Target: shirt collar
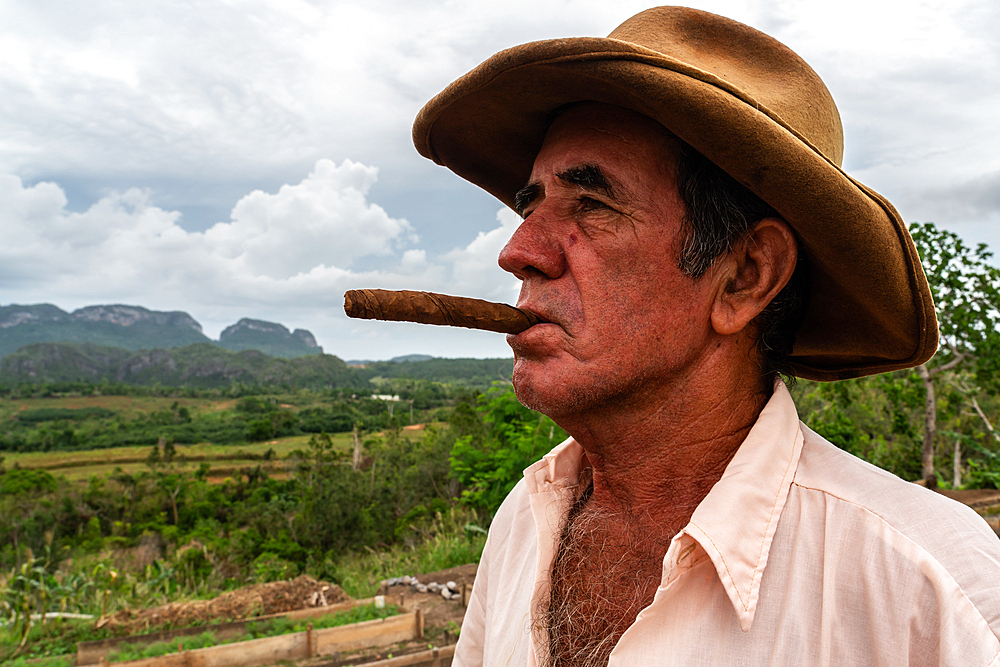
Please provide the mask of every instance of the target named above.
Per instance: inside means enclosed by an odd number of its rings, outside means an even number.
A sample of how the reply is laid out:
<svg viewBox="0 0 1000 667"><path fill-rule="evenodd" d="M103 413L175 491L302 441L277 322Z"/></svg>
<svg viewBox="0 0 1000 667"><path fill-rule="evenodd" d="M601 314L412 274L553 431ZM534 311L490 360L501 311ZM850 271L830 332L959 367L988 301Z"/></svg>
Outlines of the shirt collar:
<svg viewBox="0 0 1000 667"><path fill-rule="evenodd" d="M720 479L696 509L689 523L674 540L673 546L678 546L678 538L686 534L696 541L711 559L738 618L743 631L750 631L759 595L760 583L780 514L785 504L801 451L803 440L794 403L784 383L777 381L772 396ZM584 451L571 437L556 447L540 461L525 470L524 475L539 537L539 578L548 578L561 524L575 495Z"/></svg>
<svg viewBox="0 0 1000 667"><path fill-rule="evenodd" d="M755 614L762 575L766 565L772 540L793 479L801 451L803 439L795 406L784 383L777 381L772 396L721 478L695 510L690 522L682 531L697 541L713 561L722 584L733 605L743 631L749 631Z"/></svg>

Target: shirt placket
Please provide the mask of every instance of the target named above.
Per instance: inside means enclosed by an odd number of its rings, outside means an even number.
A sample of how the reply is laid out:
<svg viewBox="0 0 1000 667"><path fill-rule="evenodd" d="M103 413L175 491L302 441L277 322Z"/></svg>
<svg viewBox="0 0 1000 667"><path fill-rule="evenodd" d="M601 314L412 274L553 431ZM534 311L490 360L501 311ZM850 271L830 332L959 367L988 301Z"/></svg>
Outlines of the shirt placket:
<svg viewBox="0 0 1000 667"><path fill-rule="evenodd" d="M638 614L636 620L620 639L609 660L609 667L624 667L636 664L630 653L630 648L637 648L642 642L642 625L647 622L655 622L655 616L676 592L682 584L683 575L704 559L708 555L691 536L682 532L673 539L663 560L663 572L659 586L652 602Z"/></svg>

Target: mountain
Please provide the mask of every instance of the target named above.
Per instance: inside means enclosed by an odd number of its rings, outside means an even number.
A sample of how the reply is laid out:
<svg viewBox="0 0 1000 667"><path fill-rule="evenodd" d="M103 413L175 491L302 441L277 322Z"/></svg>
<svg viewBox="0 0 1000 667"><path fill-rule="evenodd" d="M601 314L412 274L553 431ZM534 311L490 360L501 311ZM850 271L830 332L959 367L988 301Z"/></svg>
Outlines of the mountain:
<svg viewBox="0 0 1000 667"><path fill-rule="evenodd" d="M151 311L140 306L117 305L88 306L69 313L51 304L23 305L0 306L0 357L5 356L28 344L43 342L60 342L91 343L134 350L146 348L169 348L211 341L202 332L200 324L186 313L178 311L169 312Z"/></svg>
<svg viewBox="0 0 1000 667"><path fill-rule="evenodd" d="M280 324L247 318L243 318L235 324L228 327L221 332L219 345L229 350L238 351L250 349L258 350L268 355L287 358L311 355L322 354L323 350L309 331L298 329L292 332Z"/></svg>
<svg viewBox="0 0 1000 667"><path fill-rule="evenodd" d="M408 362L419 362L432 360L432 359L436 358L430 355L420 354L410 354L394 357L387 361L391 363ZM355 366L359 367L379 363L386 363L384 362L377 362L373 360L350 360L345 363L351 366Z"/></svg>
<svg viewBox="0 0 1000 667"><path fill-rule="evenodd" d="M69 313L51 304L21 305L0 306L0 357L4 357L24 346L36 343L86 343L129 350L172 349L198 343L211 343L233 351L255 349L269 355L286 358L322 354L323 350L309 331L298 329L292 332L280 324L245 318L224 330L218 343L203 334L201 325L187 313L180 311L154 311L138 306L120 305L97 305L84 307Z"/></svg>
<svg viewBox="0 0 1000 667"><path fill-rule="evenodd" d="M435 358L433 356L421 354L411 354L394 357L388 361L398 363L407 362L417 362L428 361Z"/></svg>
<svg viewBox="0 0 1000 667"><path fill-rule="evenodd" d="M510 380L513 359L452 359L432 358L426 361L376 362L365 368L352 368L335 356L319 353L288 359L271 357L256 350L230 351L213 344L201 343L172 349L130 350L85 343L36 343L24 347L0 360L0 385L30 384L84 381L94 383L105 381L134 385L188 386L202 388L224 388L238 382L248 385L284 385L297 388L371 388L370 380L380 378L408 378L438 382L448 382L483 390L488 389L495 380Z"/></svg>
<svg viewBox="0 0 1000 667"><path fill-rule="evenodd" d="M0 306L0 329L4 329L24 323L52 321L60 321L69 318L69 314L52 304L20 305L13 304L9 306Z"/></svg>
<svg viewBox="0 0 1000 667"><path fill-rule="evenodd" d="M104 380L132 385L190 386L204 388L228 386L236 382L247 384L285 384L296 387L329 388L369 386L367 377L350 368L340 359L332 355L316 354L291 359L275 358L256 350L230 351L209 343L202 343L171 349L158 349L135 351L86 343L37 343L24 347L0 360L0 384L85 381L98 383Z"/></svg>
<svg viewBox="0 0 1000 667"><path fill-rule="evenodd" d="M404 378L461 384L466 386L489 388L494 381L510 382L513 370L513 358L474 359L466 358L431 358L420 361L393 361L372 362L365 365L363 369L370 377L393 378Z"/></svg>

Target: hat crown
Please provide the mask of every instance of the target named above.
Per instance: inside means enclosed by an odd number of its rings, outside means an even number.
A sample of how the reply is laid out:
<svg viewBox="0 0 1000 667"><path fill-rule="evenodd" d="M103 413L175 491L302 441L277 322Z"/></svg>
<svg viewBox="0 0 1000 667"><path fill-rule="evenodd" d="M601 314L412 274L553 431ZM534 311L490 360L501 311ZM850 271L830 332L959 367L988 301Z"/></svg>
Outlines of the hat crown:
<svg viewBox="0 0 1000 667"><path fill-rule="evenodd" d="M815 71L791 49L765 34L738 22L716 15L683 7L659 7L644 11L630 18L612 32L609 37L651 50L713 75L741 93L750 102L756 102L777 117L836 165L841 166L843 154L843 130L839 114L830 92Z"/></svg>

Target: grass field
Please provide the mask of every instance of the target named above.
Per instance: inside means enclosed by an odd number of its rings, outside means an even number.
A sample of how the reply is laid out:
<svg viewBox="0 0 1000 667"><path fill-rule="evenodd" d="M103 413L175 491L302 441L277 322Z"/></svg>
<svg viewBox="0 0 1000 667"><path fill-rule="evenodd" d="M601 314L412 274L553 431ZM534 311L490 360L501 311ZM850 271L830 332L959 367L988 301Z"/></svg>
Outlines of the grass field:
<svg viewBox="0 0 1000 667"><path fill-rule="evenodd" d="M42 468L57 476L65 475L68 480L85 480L94 475L101 477L109 475L117 466L132 474L148 469L145 462L150 450L149 446L134 446L109 449L77 451L14 453L5 454L5 465L10 466L16 464L23 468ZM231 445L216 445L205 443L190 445L176 445L175 469L192 471L197 470L202 461L207 462L215 469L221 468L230 469L268 463L259 459L267 450L273 449L278 458L282 459L296 449L306 449L310 435L303 435L277 439L269 441ZM352 445L352 434L346 433L331 436L338 449L349 450ZM277 470L285 466L277 460L272 467ZM208 477L215 478L219 476L212 471Z"/></svg>
<svg viewBox="0 0 1000 667"><path fill-rule="evenodd" d="M23 411L48 408L78 409L83 408L102 408L120 413L123 417L132 418L140 414L169 409L175 403L180 407L185 407L193 411L217 411L231 409L236 405L237 399L214 399L204 398L121 396L69 396L71 397L8 399L0 400L0 418L12 417Z"/></svg>
<svg viewBox="0 0 1000 667"><path fill-rule="evenodd" d="M15 453L5 453L7 466L17 463L23 468L43 468L51 470L89 465L139 463L144 462L150 451L150 445L94 450ZM176 458L183 458L193 462L195 467L202 461L226 461L238 459L241 452L253 455L243 459L251 460L272 448L280 459L295 449L304 449L310 436L301 435L267 441L226 445L203 443L188 445L176 444ZM350 432L331 436L338 447L348 448L353 440Z"/></svg>
<svg viewBox="0 0 1000 667"><path fill-rule="evenodd" d="M203 398L89 395L57 397L0 399L0 422L16 418L18 414L27 411L99 408L116 413L116 419L132 419L151 413L187 408L193 415L235 410L238 400L231 398ZM204 442L190 445L177 444L173 468L193 472L204 462L213 466L207 477L219 481L247 466L265 465L277 476L289 465L283 460L294 450L307 448L310 435L300 435L257 442L243 442L221 445ZM151 445L140 445L88 450L37 452L3 452L6 467L43 469L72 481L86 480L93 476L105 477L119 467L132 474L149 469L146 463ZM320 406L328 403L328 397L309 392L268 396L282 408L296 410L309 406ZM332 434L335 447L342 451L350 451L353 445L351 433ZM421 437L421 432L410 426L403 431L407 437ZM265 462L260 457L273 448L276 460Z"/></svg>
<svg viewBox="0 0 1000 667"><path fill-rule="evenodd" d="M213 466L207 477L220 481L231 472L245 466L263 465L278 474L287 465L281 460L296 449L305 450L311 435L300 435L260 442L223 445L204 443L189 445L176 445L176 457L174 467L179 470L195 471L203 461ZM65 475L69 481L86 480L95 475L102 478L118 467L131 474L149 470L145 462L150 450L150 446L130 446L110 449L48 452L4 453L5 465L11 467L16 464L22 468L42 468L57 476ZM351 451L353 444L352 433L331 434L335 447L342 451ZM413 439L422 437L422 424L402 429L403 436ZM258 458L272 448L279 461L266 462Z"/></svg>

